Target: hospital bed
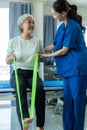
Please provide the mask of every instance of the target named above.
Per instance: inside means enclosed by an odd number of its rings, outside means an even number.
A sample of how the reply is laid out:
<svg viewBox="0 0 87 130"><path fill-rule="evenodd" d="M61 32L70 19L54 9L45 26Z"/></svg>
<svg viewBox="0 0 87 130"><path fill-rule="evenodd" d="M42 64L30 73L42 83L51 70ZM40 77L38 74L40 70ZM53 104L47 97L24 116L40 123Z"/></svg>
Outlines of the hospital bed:
<svg viewBox="0 0 87 130"><path fill-rule="evenodd" d="M52 80L50 81L45 81L43 82L45 93L46 91L46 102L48 99L52 100L50 99L56 98L57 100L57 104L54 108L54 112L57 113L58 109L57 111L59 99L62 97L63 97L63 80ZM10 82L0 82L0 101L13 100L15 100L15 90L12 88L11 87L9 83ZM29 89L27 89L27 96L29 100L31 97L31 90Z"/></svg>
<svg viewBox="0 0 87 130"><path fill-rule="evenodd" d="M45 81L43 82L44 88L44 89L46 92L46 98L50 98L57 97L62 94L63 94L63 80L58 80L60 81L56 80L51 81L53 80L49 81ZM0 100L14 100L15 98L15 90L12 88L11 87L9 83L10 82L0 82ZM28 89L27 91L28 93L28 98L32 97L31 96L31 90Z"/></svg>

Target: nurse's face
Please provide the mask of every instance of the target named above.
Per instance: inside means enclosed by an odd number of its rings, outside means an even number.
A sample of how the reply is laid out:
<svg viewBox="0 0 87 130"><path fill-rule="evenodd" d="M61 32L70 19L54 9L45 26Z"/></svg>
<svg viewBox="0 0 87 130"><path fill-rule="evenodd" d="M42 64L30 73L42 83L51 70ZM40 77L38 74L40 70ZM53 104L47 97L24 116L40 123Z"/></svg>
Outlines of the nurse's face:
<svg viewBox="0 0 87 130"><path fill-rule="evenodd" d="M60 13L55 11L52 7L52 10L53 18L58 20L60 22L65 20L65 12Z"/></svg>

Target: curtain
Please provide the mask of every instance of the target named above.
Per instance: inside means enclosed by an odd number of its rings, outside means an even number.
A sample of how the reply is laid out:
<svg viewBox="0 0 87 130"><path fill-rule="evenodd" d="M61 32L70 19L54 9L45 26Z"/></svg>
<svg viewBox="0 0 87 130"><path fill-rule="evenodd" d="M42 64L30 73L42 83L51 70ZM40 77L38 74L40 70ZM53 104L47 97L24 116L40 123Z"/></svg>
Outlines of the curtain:
<svg viewBox="0 0 87 130"><path fill-rule="evenodd" d="M57 22L54 18L53 20L53 16L44 16L44 47L49 46L47 45L52 44L56 31L57 27Z"/></svg>
<svg viewBox="0 0 87 130"><path fill-rule="evenodd" d="M19 3L11 2L9 4L9 34L10 38L9 36L10 39L15 37L15 36L19 35L20 31L19 33L19 27L18 29L17 23L18 17L26 13L32 14L33 16L33 7L32 3L23 3L17 2Z"/></svg>
<svg viewBox="0 0 87 130"><path fill-rule="evenodd" d="M48 15L44 16L44 30L43 35L44 33L44 40L43 38L44 43L44 47L45 47L53 43L53 39L54 39L57 28L57 22L54 18L53 20L53 16L46 16ZM45 60L45 64L54 64L54 58L48 58Z"/></svg>

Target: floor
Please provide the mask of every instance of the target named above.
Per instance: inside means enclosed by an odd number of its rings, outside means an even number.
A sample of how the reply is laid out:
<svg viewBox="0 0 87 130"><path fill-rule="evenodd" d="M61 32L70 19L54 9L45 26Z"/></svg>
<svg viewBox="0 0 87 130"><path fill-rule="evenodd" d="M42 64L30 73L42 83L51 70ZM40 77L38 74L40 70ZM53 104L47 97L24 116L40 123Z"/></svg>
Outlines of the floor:
<svg viewBox="0 0 87 130"><path fill-rule="evenodd" d="M20 126L17 118L16 111L15 107L11 107L9 101L8 103L6 102L1 102L0 100L0 130L20 130ZM45 130L63 130L62 121L62 110L60 114L57 113L56 115L54 109L55 111L55 109L54 105L46 105L46 117L45 126ZM35 117L34 120L32 124L30 125L30 129L28 130L36 130L35 123ZM84 130L87 130L87 107L86 105L86 109L85 122L85 126Z"/></svg>

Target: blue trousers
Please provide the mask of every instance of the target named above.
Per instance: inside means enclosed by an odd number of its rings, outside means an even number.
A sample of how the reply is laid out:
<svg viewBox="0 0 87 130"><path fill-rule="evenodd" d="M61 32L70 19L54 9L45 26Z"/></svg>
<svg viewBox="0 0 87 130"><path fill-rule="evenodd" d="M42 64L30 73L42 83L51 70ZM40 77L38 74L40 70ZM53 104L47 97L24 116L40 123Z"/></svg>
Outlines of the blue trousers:
<svg viewBox="0 0 87 130"><path fill-rule="evenodd" d="M65 78L64 79L64 103L63 118L63 124L64 130L84 130L84 125L85 113L86 99L86 95L87 79L87 75L85 76L79 75L74 76Z"/></svg>

